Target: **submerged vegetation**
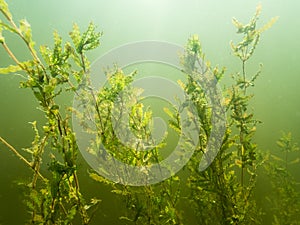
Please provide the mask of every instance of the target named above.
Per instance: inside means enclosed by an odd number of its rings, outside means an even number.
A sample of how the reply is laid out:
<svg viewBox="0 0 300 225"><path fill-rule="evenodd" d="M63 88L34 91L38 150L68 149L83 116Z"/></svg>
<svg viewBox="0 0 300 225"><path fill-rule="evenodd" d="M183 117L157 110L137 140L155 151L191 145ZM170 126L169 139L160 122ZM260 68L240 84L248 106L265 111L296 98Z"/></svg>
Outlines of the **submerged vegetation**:
<svg viewBox="0 0 300 225"><path fill-rule="evenodd" d="M75 223L90 224L95 214L105 206L100 204L101 199L86 199L80 188L78 176L78 148L76 136L70 122L71 114L75 114L84 130L95 137L88 147L89 154L97 154L106 157L99 146L103 144L112 156L130 165L137 166L145 166L160 162L162 158L161 152L167 143L165 137L159 145L152 142L151 135L152 111L136 99L128 111L128 96L135 96L140 90L129 88L137 72L126 74L117 66L105 73L109 84L95 91L91 88L90 65L85 53L100 46L101 33L96 31L94 24L90 24L85 32L81 32L75 23L70 34L70 42L64 42L57 32L54 33L54 47L40 46L38 53L32 38L30 24L25 20L21 20L18 24L14 21L7 4L4 0L0 0L0 10L6 21L0 21L0 44L15 64L0 69L1 74L23 71L26 76L20 87L30 89L46 119L45 124L38 125L36 121L31 123L34 131L34 139L31 146L23 150L17 150L0 136L0 141L26 164L32 171L31 183L24 183L27 209L30 213L27 224L71 224ZM258 71L254 74L249 74L246 66L255 51L262 33L273 25L277 18L271 19L263 28L256 28L261 9L258 5L255 15L247 25L233 19L238 34L244 35L239 43L231 43L232 52L241 62L241 69L232 76L232 85L223 90L224 99L223 106L227 114L226 128L219 152L213 162L204 170L199 170L199 162L205 153L212 130L212 110L205 91L198 82L209 70L218 83L226 73L226 68L213 67L205 57L198 36L194 35L189 39L181 58L182 70L187 80L178 82L188 97L185 102L180 102L180 107L166 108L165 110L169 117L169 126L180 136L181 130L179 111L186 107L191 100L197 110L189 118L190 124L199 119L199 142L192 157L183 170L184 176L177 174L159 183L152 185L136 186L124 185L113 182L93 172L88 173L91 178L109 187L115 195L123 200L126 212L120 219L122 224L190 224L181 205L183 201L188 201L196 216L198 224L263 224L263 218L265 214L273 215L271 224L300 224L300 200L299 185L289 170L289 165L299 163L299 158L293 158L299 149L293 141L290 133L284 134L277 143L283 154L278 156L263 152L253 140L257 127L261 122L255 116L249 105L252 97L250 89L254 87L256 80L262 72L262 66L258 65ZM146 140L149 146L156 146L139 152L140 145L124 146L115 133L115 125L127 126L121 122L113 123L111 117L120 118L123 113L130 113L129 122L131 131L141 139ZM6 42L5 35L7 31L17 35L24 43L32 57L27 61L20 61ZM254 193L258 176L267 176L272 190L266 198L268 210L257 204ZM57 98L67 92L73 93L81 104L90 103L81 112L71 107L64 108L57 104ZM192 148L189 141L183 144L185 149ZM41 168L42 164L48 164L48 172ZM49 156L49 162L45 161L45 154ZM124 98L117 98L121 92ZM26 151L31 157L24 157Z"/></svg>

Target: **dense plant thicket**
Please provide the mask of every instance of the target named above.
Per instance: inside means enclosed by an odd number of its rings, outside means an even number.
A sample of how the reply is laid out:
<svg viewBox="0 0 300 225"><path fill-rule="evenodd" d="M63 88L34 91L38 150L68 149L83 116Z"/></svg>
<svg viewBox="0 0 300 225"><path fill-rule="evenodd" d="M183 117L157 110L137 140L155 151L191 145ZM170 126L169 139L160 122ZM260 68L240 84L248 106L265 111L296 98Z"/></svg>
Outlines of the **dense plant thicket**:
<svg viewBox="0 0 300 225"><path fill-rule="evenodd" d="M189 224L184 211L180 205L181 201L188 199L200 224L263 224L262 219L265 212L273 215L272 224L300 224L300 200L296 181L290 173L289 163L299 163L297 159L291 160L288 154L299 150L289 133L282 136L277 143L284 155L281 157L260 151L253 139L259 121L249 106L249 102L252 97L250 89L254 87L255 81L261 73L262 68L260 64L256 74L247 74L247 62L253 55L262 33L274 24L276 17L261 28L256 28L261 9L259 5L255 14L248 24L243 24L233 18L233 23L242 38L240 42L231 44L232 51L242 64L240 70L232 75L232 85L222 90L224 98L220 111L215 112L207 98L206 88L198 84L204 81L214 86L226 74L225 68L213 67L205 57L198 36L194 34L189 40L181 57L182 71L186 77L186 81L177 81L187 95L187 100L179 103L180 107L164 108L169 117L169 125L177 134L181 135L180 111L192 102L196 109L185 122L196 123L199 129L199 143L195 146L188 136L182 147L186 149L196 147L195 153L184 169L185 176L175 175L157 184L137 187L115 183L91 171L89 177L110 187L113 193L124 201L126 214L119 219L126 224ZM135 166L159 163L163 158L161 151L167 143L166 138L158 145L145 151L138 151L138 146L125 146L117 138L111 118L126 113L130 114L129 120L130 128L140 139L147 140L151 147L151 131L152 111L136 99L129 111L125 106L140 90L130 87L137 72L126 74L116 66L105 72L109 84L96 91L91 87L90 74L90 64L85 53L100 46L100 38L102 34L96 31L93 23L89 25L85 32L81 32L75 23L70 34L70 42L64 42L57 32L54 32L54 47L41 46L37 52L32 36L30 25L26 20L15 22L5 0L0 0L0 10L5 20L0 22L0 43L14 64L0 70L1 74L12 74L18 71L23 71L24 79L21 83L21 88L30 88L47 120L44 124L38 126L36 121L32 122L35 136L31 146L23 150L16 149L0 137L0 141L26 164L32 171L31 181L26 183L25 202L30 213L28 224L72 224L79 220L83 224L90 224L95 213L106 205L99 205L100 200L95 198L87 200L81 191L78 176L78 148L75 134L70 123L72 112L81 122L82 128L95 136L87 150L92 154L102 154L99 146L104 145L111 155L127 164ZM203 156L210 157L206 150L213 127L211 117L227 114L225 131L219 151L212 163L204 170L199 169L199 161ZM268 176L273 190L266 199L270 204L269 210L257 205L254 195L257 177L264 174ZM19 61L18 57L11 49L5 37L7 31L13 33L23 41L31 56L27 61ZM85 108L80 112L70 107L64 108L57 104L57 97L71 91ZM48 164L48 172L41 170L41 163ZM49 156L49 162L43 162L45 153ZM126 126L120 121L117 126ZM215 96L218 92L209 94Z"/></svg>

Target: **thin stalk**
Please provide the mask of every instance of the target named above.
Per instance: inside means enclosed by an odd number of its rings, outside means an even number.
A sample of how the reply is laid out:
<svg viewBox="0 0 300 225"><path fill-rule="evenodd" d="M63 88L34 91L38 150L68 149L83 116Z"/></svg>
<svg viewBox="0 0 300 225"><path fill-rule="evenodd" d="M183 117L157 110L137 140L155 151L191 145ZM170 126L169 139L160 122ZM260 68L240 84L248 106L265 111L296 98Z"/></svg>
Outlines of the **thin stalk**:
<svg viewBox="0 0 300 225"><path fill-rule="evenodd" d="M245 66L245 62L243 59L242 64L242 72L243 76L244 88L244 94L246 94L246 88L247 90L246 83L246 77Z"/></svg>
<svg viewBox="0 0 300 225"><path fill-rule="evenodd" d="M288 170L288 149L286 149L285 154L285 167L287 173Z"/></svg>
<svg viewBox="0 0 300 225"><path fill-rule="evenodd" d="M242 191L243 193L244 181L244 156L245 150L243 145L244 141L244 138L243 125L241 121L240 135L241 155L241 181ZM243 60L242 61L242 72L244 84L243 89L244 87L244 95L246 95L246 91L247 89L246 84L246 80L245 63L247 61ZM244 113L244 111L242 111L242 116Z"/></svg>
<svg viewBox="0 0 300 225"><path fill-rule="evenodd" d="M12 52L8 46L5 42L3 42L1 43L4 49L8 54L13 61L23 70L27 72L28 72L30 71L26 71L28 70L23 66Z"/></svg>
<svg viewBox="0 0 300 225"><path fill-rule="evenodd" d="M87 78L87 74L88 72L86 68L85 61L83 53L80 54L82 66L84 74L86 77L86 82L87 80L89 87L90 85L90 92L94 101L95 107L96 112L98 117L100 121L100 124L103 131L103 127L100 114L99 108L99 104L98 104L96 96L92 87L91 86L90 79Z"/></svg>
<svg viewBox="0 0 300 225"><path fill-rule="evenodd" d="M18 27L13 20L11 16L10 16L5 12L2 9L1 11L12 26L14 29L17 35L19 35L23 41L24 41L30 52L34 60L36 60L38 63L42 68L46 75L46 70L43 65L36 53L35 51L30 44L26 39L19 28Z"/></svg>
<svg viewBox="0 0 300 225"><path fill-rule="evenodd" d="M6 146L22 161L33 170L34 170L34 172L38 174L38 175L42 180L46 182L48 180L42 176L39 171L38 171L34 168L33 168L31 163L25 158L12 146L1 137L0 136L0 141Z"/></svg>

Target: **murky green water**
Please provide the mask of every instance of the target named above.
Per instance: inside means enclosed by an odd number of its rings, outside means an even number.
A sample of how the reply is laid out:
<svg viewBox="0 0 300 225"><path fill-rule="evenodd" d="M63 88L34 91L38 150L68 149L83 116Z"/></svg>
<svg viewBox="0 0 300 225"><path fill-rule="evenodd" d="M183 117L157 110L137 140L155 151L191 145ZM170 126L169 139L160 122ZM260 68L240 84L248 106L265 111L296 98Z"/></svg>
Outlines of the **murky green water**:
<svg viewBox="0 0 300 225"><path fill-rule="evenodd" d="M245 23L252 15L258 2L250 0L244 1L214 1L191 0L184 1L174 0L133 0L123 1L119 0L105 1L90 0L86 1L72 0L61 1L55 0L49 1L43 0L35 1L9 0L8 3L16 19L26 18L31 24L36 45L52 43L52 33L55 29L66 39L74 21L84 28L92 20L104 33L101 47L95 50L89 55L91 62L111 49L130 42L148 40L159 40L184 45L191 34L198 33L208 59L214 64L227 67L228 74L239 69L239 62L232 56L229 44L229 40L238 40L231 22L233 16ZM256 139L261 149L272 151L275 147L282 130L292 132L295 139L300 143L300 94L299 90L300 80L299 54L300 50L300 22L298 18L300 5L299 1L267 0L262 0L263 11L260 20L261 25L266 22L272 17L279 16L278 22L269 30L262 35L261 42L254 56L249 63L248 67L250 71L255 71L258 63L263 62L264 66L262 76L258 79L254 94L252 105L258 118L263 121L256 134ZM36 109L38 105L32 97L30 90L18 89L20 77L11 75L0 75L0 135L8 140L17 150L29 145L33 135L29 121L43 121L43 114ZM29 172L25 165L9 152L4 146L0 144L0 224L23 224L26 217L26 209L22 202L21 189L15 184L20 180L24 180ZM82 160L81 178L84 184L82 190L92 196L96 195L102 199L101 210L96 216L94 224L122 224L118 219L122 212L121 202L105 188L88 178L86 172L88 165ZM26 60L23 49L18 41L12 38L9 46ZM0 48L0 66L7 65L12 62ZM258 185L257 197L263 205L264 188L263 180ZM73 96L65 96L60 103L67 105L71 103ZM293 173L300 182L299 166L293 168ZM189 224L201 224L193 220L193 216L187 213ZM225 77L222 82L226 84L230 78ZM270 224L266 220L264 224Z"/></svg>

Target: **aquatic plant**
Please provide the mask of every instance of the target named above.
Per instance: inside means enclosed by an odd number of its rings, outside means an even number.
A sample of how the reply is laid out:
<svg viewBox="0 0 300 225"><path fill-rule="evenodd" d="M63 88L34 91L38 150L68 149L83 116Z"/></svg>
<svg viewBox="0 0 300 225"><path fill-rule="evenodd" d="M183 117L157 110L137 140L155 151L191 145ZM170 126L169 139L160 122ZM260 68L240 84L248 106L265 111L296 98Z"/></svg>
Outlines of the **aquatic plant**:
<svg viewBox="0 0 300 225"><path fill-rule="evenodd" d="M53 48L46 46L41 46L39 50L42 58L38 56L32 36L30 25L26 20L21 20L18 25L14 20L6 2L3 0L0 1L0 10L7 21L0 21L0 43L15 64L1 69L0 73L11 73L19 71L23 71L27 75L21 83L21 87L31 89L40 107L46 118L46 123L42 126L42 130L38 130L36 120L32 124L35 136L31 146L24 150L32 156L29 159L22 156L21 152L10 145L1 137L1 141L23 161L33 172L30 184L24 184L28 189L26 203L31 214L30 224L71 224L75 217L79 215L83 224L89 224L91 217L89 208L94 205L98 205L99 200L93 198L88 204L80 192L80 187L77 174L77 159L78 149L74 132L73 132L69 122L70 112L69 108L64 109L56 103L56 99L63 91L72 91L76 93L78 86L85 77L89 68L89 63L85 55L85 52L93 49L100 45L99 39L102 34L95 31L95 26L91 23L88 28L84 33L80 33L78 26L74 24L73 31L69 34L72 40L72 44L67 42L62 46L62 38L54 31L54 44ZM8 31L18 36L24 43L32 58L23 62L19 61L17 56L12 52L3 34L4 31ZM42 159L44 154L50 155L50 159L48 169L51 175L46 176L41 169Z"/></svg>
<svg viewBox="0 0 300 225"><path fill-rule="evenodd" d="M78 98L79 100L79 105L85 105L81 110L76 110L75 114L84 130L89 134L93 134L93 138L90 142L88 149L89 153L96 156L99 160L99 169L107 175L113 171L118 171L118 175L115 182L98 175L94 172L90 173L91 178L110 187L112 192L118 195L122 199L127 210L126 215L121 216L120 219L135 224L180 224L180 216L176 209L176 205L178 201L179 183L179 177L175 176L156 185L152 185L148 184L147 176L135 177L136 180L141 180L145 185L136 187L125 184L123 179L132 176L129 170L119 168L117 163L113 163L111 167L104 171L101 164L101 160L111 160L108 155L112 155L113 161L118 160L123 161L126 165L137 166L145 166L142 174L147 175L149 172L146 166L159 162L161 158L159 151L165 146L165 140L157 145L153 142L151 135L151 125L152 113L150 109L144 107L143 103L138 101L140 89L130 87L136 72L127 75L116 66L114 69L106 71L107 81L107 85L101 88L97 91L93 91L89 88L85 89ZM140 140L146 141L147 147L143 142L138 143L129 136L131 132L138 136ZM127 138L120 141L116 133L118 129L122 131L122 136ZM129 115L129 129L127 129L128 121L121 118L125 115ZM148 147L147 151L141 151L141 149L145 150Z"/></svg>
<svg viewBox="0 0 300 225"><path fill-rule="evenodd" d="M264 171L270 179L271 187L270 195L267 196L267 200L269 201L270 213L273 217L272 224L274 225L285 224L292 224L294 225L299 224L300 218L300 196L299 189L300 183L296 181L290 170L288 169L288 165L299 164L299 157L288 156L294 153L299 152L299 146L293 141L291 133L288 133L283 133L282 137L276 142L278 146L280 151L278 155L272 154L270 153L266 155L268 159L264 165L265 171Z"/></svg>
<svg viewBox="0 0 300 225"><path fill-rule="evenodd" d="M198 170L197 167L199 160L205 153L212 127L211 117L212 115L212 108L209 103L204 89L199 84L198 80L207 75L209 70L218 82L225 74L225 68L212 67L210 62L206 60L198 37L194 36L189 39L182 61L184 67L184 71L188 76L188 83L181 85L195 105L197 110L197 115L200 121L199 145L196 153L188 166L190 171L189 180L189 187L191 191L191 201L195 208L199 221L205 224L261 224L260 213L253 198L253 190L255 186L258 166L262 164L263 160L258 158L257 145L253 142L252 138L256 130L256 125L261 122L254 118L254 114L248 109L249 101L252 96L247 93L247 89L254 86L254 82L261 72L261 65L258 71L250 79L246 69L246 63L253 54L261 34L275 22L276 18L273 19L262 28L258 29L256 25L261 9L259 5L254 16L248 24L242 24L237 19L233 19L233 23L237 29L237 33L244 36L241 42L237 44L230 43L234 54L240 59L242 64L241 73L232 74L233 82L232 87L225 90L225 94L226 98L224 104L228 115L226 132L219 153L210 166L204 171ZM173 125L176 120L175 114L172 119Z"/></svg>

